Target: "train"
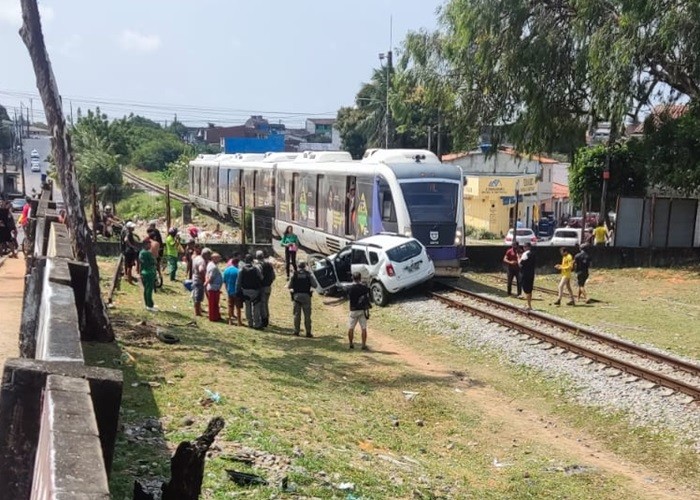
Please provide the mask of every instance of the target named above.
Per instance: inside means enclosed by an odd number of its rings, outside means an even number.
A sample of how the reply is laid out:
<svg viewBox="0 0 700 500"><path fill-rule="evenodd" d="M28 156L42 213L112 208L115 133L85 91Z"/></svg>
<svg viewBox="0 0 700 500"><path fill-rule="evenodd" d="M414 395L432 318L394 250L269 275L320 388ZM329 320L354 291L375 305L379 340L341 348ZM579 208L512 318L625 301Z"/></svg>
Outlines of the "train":
<svg viewBox="0 0 700 500"><path fill-rule="evenodd" d="M434 153L426 150L404 149L369 149L360 160L353 160L349 153L340 151L289 153L200 155L190 162L190 200L198 208L215 213L224 218L239 218L242 211L250 208L267 213L273 218L273 234L278 238L290 224L306 249L326 255L335 253L354 240L381 233L394 233L416 238L425 246L439 276L458 276L465 262L462 171L456 166L443 164Z"/></svg>

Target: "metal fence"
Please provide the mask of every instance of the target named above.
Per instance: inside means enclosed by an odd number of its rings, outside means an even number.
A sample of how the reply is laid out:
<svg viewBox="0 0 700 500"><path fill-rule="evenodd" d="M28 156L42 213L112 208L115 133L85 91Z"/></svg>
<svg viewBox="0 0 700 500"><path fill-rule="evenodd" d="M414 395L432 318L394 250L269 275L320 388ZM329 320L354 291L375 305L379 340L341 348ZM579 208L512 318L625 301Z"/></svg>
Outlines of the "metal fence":
<svg viewBox="0 0 700 500"><path fill-rule="evenodd" d="M617 247L644 248L690 248L698 245L699 200L688 198L662 198L658 197L644 198L619 197L617 207L614 243Z"/></svg>

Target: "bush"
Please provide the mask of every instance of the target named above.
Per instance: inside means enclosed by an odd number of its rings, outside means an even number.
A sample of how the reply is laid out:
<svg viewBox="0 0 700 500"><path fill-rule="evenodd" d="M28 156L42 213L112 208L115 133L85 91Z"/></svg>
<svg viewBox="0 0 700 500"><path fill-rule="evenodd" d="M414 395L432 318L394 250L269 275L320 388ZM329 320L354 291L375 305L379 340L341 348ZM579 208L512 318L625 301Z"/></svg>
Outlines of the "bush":
<svg viewBox="0 0 700 500"><path fill-rule="evenodd" d="M164 217L166 209L165 204L165 196L161 195L153 195L149 193L141 192L135 192L117 203L116 213L123 220L150 220ZM182 210L182 204L178 201L171 199L171 216L173 219L179 216Z"/></svg>
<svg viewBox="0 0 700 500"><path fill-rule="evenodd" d="M174 136L170 135L163 135L162 137L148 141L138 147L134 152L132 156L132 162L134 166L149 171L162 171L166 169L167 165L178 160L185 150L185 145Z"/></svg>
<svg viewBox="0 0 700 500"><path fill-rule="evenodd" d="M484 229L478 228L471 226L466 226L465 232L468 237L478 240L482 240L499 239L497 235Z"/></svg>

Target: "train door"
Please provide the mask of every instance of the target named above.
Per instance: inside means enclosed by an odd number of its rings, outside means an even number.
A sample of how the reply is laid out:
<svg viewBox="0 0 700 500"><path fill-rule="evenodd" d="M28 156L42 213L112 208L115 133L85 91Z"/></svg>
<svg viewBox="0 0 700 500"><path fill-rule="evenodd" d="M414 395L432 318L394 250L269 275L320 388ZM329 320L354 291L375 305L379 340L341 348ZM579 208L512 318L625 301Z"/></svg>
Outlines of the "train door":
<svg viewBox="0 0 700 500"><path fill-rule="evenodd" d="M316 189L315 212L315 219L314 223L316 228L325 228L325 218L327 214L326 206L325 205L326 199L321 196L324 179L324 175L317 175L316 182Z"/></svg>
<svg viewBox="0 0 700 500"><path fill-rule="evenodd" d="M258 184L259 180L258 171L253 171L253 178L252 182L253 182L252 188L253 192L252 201L252 206L255 207L257 206L257 191L259 188Z"/></svg>
<svg viewBox="0 0 700 500"><path fill-rule="evenodd" d="M391 190L386 180L380 177L378 186L379 192L379 198L382 227L384 231L391 232L398 232L398 225L395 204Z"/></svg>
<svg viewBox="0 0 700 500"><path fill-rule="evenodd" d="M357 218L357 206L356 187L357 179L353 176L348 176L346 182L345 216L345 234L348 236L355 235L355 230Z"/></svg>
<svg viewBox="0 0 700 500"><path fill-rule="evenodd" d="M299 173L293 173L292 177L291 192L291 218L294 222L298 220L298 191L300 186L299 179Z"/></svg>

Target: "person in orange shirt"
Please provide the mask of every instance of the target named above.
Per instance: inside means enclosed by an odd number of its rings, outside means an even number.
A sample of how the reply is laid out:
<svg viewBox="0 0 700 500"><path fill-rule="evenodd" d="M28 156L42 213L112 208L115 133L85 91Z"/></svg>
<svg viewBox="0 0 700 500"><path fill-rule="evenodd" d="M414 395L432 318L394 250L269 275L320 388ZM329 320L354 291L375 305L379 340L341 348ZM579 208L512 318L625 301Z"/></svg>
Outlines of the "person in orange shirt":
<svg viewBox="0 0 700 500"><path fill-rule="evenodd" d="M566 247L561 247L562 263L555 266L556 269L560 271L561 275L561 279L558 288L558 298L554 303L554 305L560 306L565 287L570 295L570 300L566 305L575 305L574 296L571 284L571 277L573 269L574 259L570 252Z"/></svg>

